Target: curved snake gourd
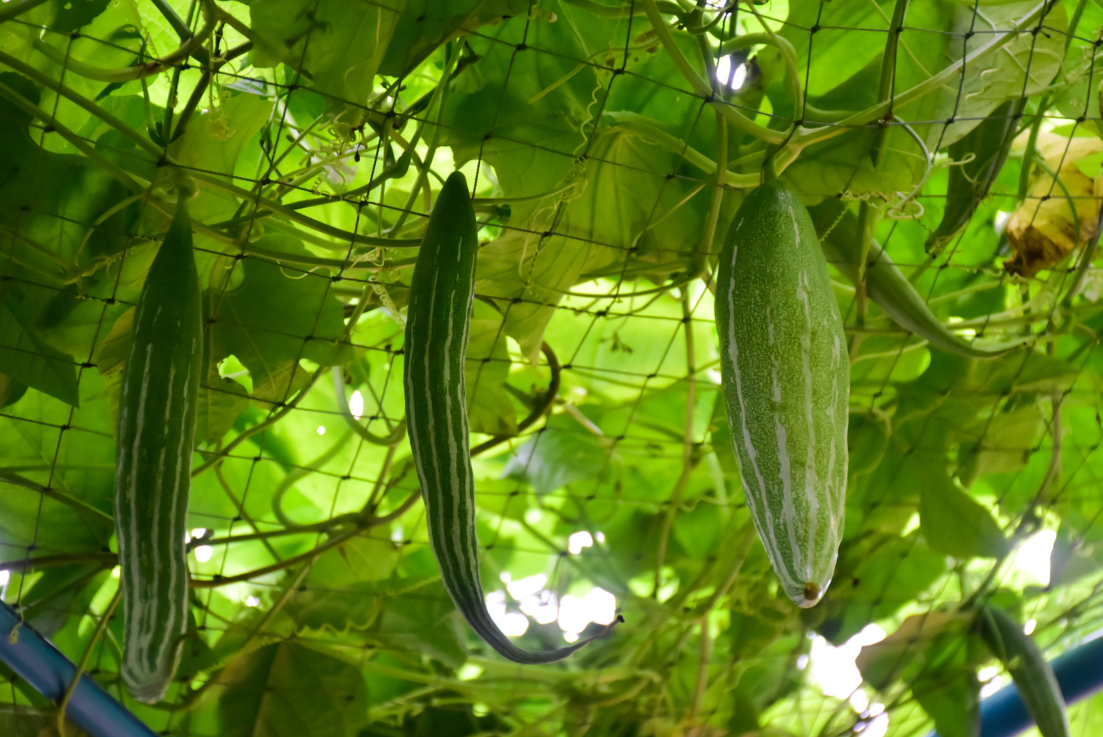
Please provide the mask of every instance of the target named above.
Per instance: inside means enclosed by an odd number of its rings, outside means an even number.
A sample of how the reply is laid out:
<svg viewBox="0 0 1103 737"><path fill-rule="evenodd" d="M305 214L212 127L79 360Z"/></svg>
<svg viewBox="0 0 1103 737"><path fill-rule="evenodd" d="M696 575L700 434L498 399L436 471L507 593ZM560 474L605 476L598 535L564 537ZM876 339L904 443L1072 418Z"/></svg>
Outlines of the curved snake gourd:
<svg viewBox="0 0 1103 737"><path fill-rule="evenodd" d="M185 194L182 187L175 216L152 264L136 308L130 352L124 372L118 425L115 494L115 521L121 570L125 631L121 674L135 699L153 704L163 698L179 663L187 621L187 569L185 547L186 518L202 356L201 290L192 247L192 235Z"/></svg>
<svg viewBox="0 0 1103 737"><path fill-rule="evenodd" d="M475 267L478 244L476 220L464 176L457 171L448 177L434 206L412 276L405 337L404 385L408 432L426 509L430 542L450 597L478 635L501 655L518 663L544 663L559 660L612 629L615 622L596 635L566 647L534 654L517 648L491 619L481 586L475 518L474 478L469 456L469 429L465 398L464 369L474 290Z"/></svg>
<svg viewBox="0 0 1103 737"><path fill-rule="evenodd" d="M847 437L849 389L849 360L841 316L832 290L827 267L809 214L795 194L771 174L765 183L750 193L733 219L720 254L715 308L720 344L722 380L735 452L738 456L747 503L755 525L785 592L798 606L809 607L820 601L832 578L842 533L847 473Z"/></svg>
<svg viewBox="0 0 1103 737"><path fill-rule="evenodd" d="M979 628L981 637L992 653L1004 664L1011 676L1027 709L1043 737L1069 737L1070 731L1066 704L1052 667L1029 635L1024 633L1022 625L1000 608L986 604L978 613Z"/></svg>

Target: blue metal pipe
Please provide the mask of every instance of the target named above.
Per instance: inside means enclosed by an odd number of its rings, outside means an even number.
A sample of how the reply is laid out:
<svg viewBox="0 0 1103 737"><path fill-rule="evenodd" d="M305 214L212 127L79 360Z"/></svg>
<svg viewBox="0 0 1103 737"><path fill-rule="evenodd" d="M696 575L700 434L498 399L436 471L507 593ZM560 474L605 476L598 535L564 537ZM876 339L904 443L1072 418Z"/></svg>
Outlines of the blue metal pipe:
<svg viewBox="0 0 1103 737"><path fill-rule="evenodd" d="M1103 635L1098 632L1096 638L1054 659L1051 663L1066 704L1071 705L1098 692L1103 689ZM980 707L980 737L1012 737L1025 731L1035 724L1028 712L1015 685L1011 684L982 701ZM932 731L928 737L938 737L937 733Z"/></svg>
<svg viewBox="0 0 1103 737"><path fill-rule="evenodd" d="M29 625L23 622L16 612L0 601L0 659L20 677L56 705L60 703L76 670L74 664ZM111 696L87 674L83 674L67 706L66 715L92 737L156 737L156 733Z"/></svg>

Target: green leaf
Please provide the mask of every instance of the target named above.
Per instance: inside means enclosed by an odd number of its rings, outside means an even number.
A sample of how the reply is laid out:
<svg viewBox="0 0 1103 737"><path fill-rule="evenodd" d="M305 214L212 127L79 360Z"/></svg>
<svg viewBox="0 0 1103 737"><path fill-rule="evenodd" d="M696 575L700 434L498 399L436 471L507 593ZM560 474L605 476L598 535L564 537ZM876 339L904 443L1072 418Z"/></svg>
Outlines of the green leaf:
<svg viewBox="0 0 1103 737"><path fill-rule="evenodd" d="M10 281L0 285L0 337L0 371L19 382L74 406L79 406L76 360L47 345L35 325L47 306L47 291Z"/></svg>
<svg viewBox="0 0 1103 737"><path fill-rule="evenodd" d="M461 618L443 586L437 581L419 587L407 595L396 596L387 600L382 613L369 633L370 637L385 647L414 652L422 652L452 668L457 669L462 666L467 657Z"/></svg>
<svg viewBox="0 0 1103 737"><path fill-rule="evenodd" d="M329 288L329 278L315 273L306 274L298 279L290 278L277 266L268 262L250 261L245 268L245 277L240 288L229 293L212 308L212 320L206 329L213 330L212 360L217 361L233 354L249 369L253 382L253 396L281 402L307 377L306 370L300 367L298 361L305 358L325 367L346 363L353 357L350 348L337 342L343 336L344 328L341 306Z"/></svg>
<svg viewBox="0 0 1103 737"><path fill-rule="evenodd" d="M209 444L215 443L225 435L233 426L237 418L248 407L248 394L245 388L235 380L217 375L217 366L214 371L209 373L206 385L201 385L198 400L198 411L196 423L196 441Z"/></svg>
<svg viewBox="0 0 1103 737"><path fill-rule="evenodd" d="M273 108L273 102L250 94L238 94L221 101L216 107L190 120L183 136L172 143L169 152L182 166L193 168L207 175L220 175L227 178L233 177L238 160L245 147L269 119ZM219 219L233 215L238 203L230 196L217 190L203 189L195 202L188 206L195 220ZM201 248L212 242L200 233L195 246Z"/></svg>
<svg viewBox="0 0 1103 737"><path fill-rule="evenodd" d="M965 635L973 620L973 615L955 612L929 612L931 613L910 616L890 635L876 643L863 646L855 662L864 680L875 689L883 691L889 688L909 671L909 666L917 659L923 659L935 644L936 639L948 632Z"/></svg>
<svg viewBox="0 0 1103 737"><path fill-rule="evenodd" d="M259 67L274 67L280 62L299 67L313 78L313 89L325 96L327 108L334 114L347 107L347 125L360 125L363 112L359 106L367 102L372 92L375 76L387 52L392 34L405 11L406 0L395 0L391 3L360 7L335 0L256 0L250 4L250 17L256 46L254 64Z"/></svg>
<svg viewBox="0 0 1103 737"><path fill-rule="evenodd" d="M355 737L367 722L367 695L364 680L358 668L329 651L292 640L264 647L235 661L219 679L225 688L219 700L220 733L229 737Z"/></svg>
<svg viewBox="0 0 1103 737"><path fill-rule="evenodd" d="M934 721L939 737L980 737L980 684L973 668L962 668L955 671L938 673L916 679L912 685L912 693L923 708Z"/></svg>
<svg viewBox="0 0 1103 737"><path fill-rule="evenodd" d="M1090 154L1073 162L1079 171L1091 179L1095 179L1103 175L1103 151Z"/></svg>
<svg viewBox="0 0 1103 737"><path fill-rule="evenodd" d="M410 582L390 579L399 559L398 548L390 540L358 536L338 549L326 553L315 562L307 578L305 589L295 593L289 601L288 608L300 630L327 631L344 634L351 629L362 630L373 624L383 605L385 598L417 585Z"/></svg>
<svg viewBox="0 0 1103 737"><path fill-rule="evenodd" d="M546 494L576 481L598 478L599 474L609 466L618 463L617 457L610 458L607 442L576 424L556 419L520 446L510 459L503 473L507 477L525 479L538 494Z"/></svg>
<svg viewBox="0 0 1103 737"><path fill-rule="evenodd" d="M1020 34L997 53L987 56L983 61L966 64L963 77L941 91L938 107L932 110L930 120L945 120L952 117L958 121L942 132L942 125L930 126L927 145L933 145L940 140L943 146L949 145L967 133L1004 101L1025 95L1034 96L1045 90L1062 66L1067 25L1067 12L1064 5L1059 4L1052 7L1045 17L1046 34ZM1030 7L1025 3L1014 2L986 7L984 13L987 33L978 33L965 41L964 52L970 53L980 46L990 43L993 37L992 32L1011 28ZM952 31L961 35L975 29L974 7L960 4L954 11ZM947 49L955 59L962 55L962 43L955 43Z"/></svg>
<svg viewBox="0 0 1103 737"><path fill-rule="evenodd" d="M1007 551L1007 543L999 527L988 511L952 480L941 469L924 467L922 479L923 486L919 509L922 532L932 549L959 558L984 557L994 558L1003 556Z"/></svg>
<svg viewBox="0 0 1103 737"><path fill-rule="evenodd" d="M505 387L512 367L501 316L497 311L484 303L476 301L473 305L473 315L470 323L465 378L470 431L494 435L516 435L516 410Z"/></svg>
<svg viewBox="0 0 1103 737"><path fill-rule="evenodd" d="M36 631L44 637L50 638L65 625L72 612L83 612L89 605L94 597L109 575L99 563L72 565L46 569L41 576L21 598L20 612L22 617L34 626Z"/></svg>

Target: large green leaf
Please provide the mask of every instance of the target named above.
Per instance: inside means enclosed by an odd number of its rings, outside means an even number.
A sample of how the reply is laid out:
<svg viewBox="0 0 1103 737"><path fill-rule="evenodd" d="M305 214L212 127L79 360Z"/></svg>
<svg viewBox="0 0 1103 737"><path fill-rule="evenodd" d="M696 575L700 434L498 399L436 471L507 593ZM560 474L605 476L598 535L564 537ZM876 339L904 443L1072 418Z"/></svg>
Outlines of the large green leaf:
<svg viewBox="0 0 1103 737"><path fill-rule="evenodd" d="M972 498L940 469L923 466L926 471L921 478L922 490L919 507L921 528L931 548L937 551L960 558L979 557L1002 557L1007 551L1007 544L1001 531L989 511Z"/></svg>
<svg viewBox="0 0 1103 737"><path fill-rule="evenodd" d="M311 737L355 737L366 724L366 686L359 669L336 654L301 642L289 641L267 646L241 658L233 664L224 677L225 691L219 701L221 733L230 737L280 737L306 734Z"/></svg>
<svg viewBox="0 0 1103 737"><path fill-rule="evenodd" d="M315 274L306 274L297 279L290 277L277 266L268 262L252 261L245 266L245 277L240 287L216 301L207 329L214 331L212 360L216 361L233 354L249 369L253 383L253 396L280 402L306 380L306 370L299 365L299 360L308 359L324 366L346 363L351 357L349 346L338 343L344 332L341 307L329 287L329 278Z"/></svg>

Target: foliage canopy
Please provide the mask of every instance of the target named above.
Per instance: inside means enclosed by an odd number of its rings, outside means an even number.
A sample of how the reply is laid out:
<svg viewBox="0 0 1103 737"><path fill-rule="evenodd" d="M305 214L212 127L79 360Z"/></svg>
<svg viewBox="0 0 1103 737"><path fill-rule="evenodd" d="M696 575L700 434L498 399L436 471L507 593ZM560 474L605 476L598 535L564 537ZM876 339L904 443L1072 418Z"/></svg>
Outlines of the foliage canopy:
<svg viewBox="0 0 1103 737"><path fill-rule="evenodd" d="M788 0L759 4L680 0L13 0L0 5L0 564L9 577L3 599L89 671L155 729L181 735L838 735L887 726L890 734L964 735L993 662L972 621L976 604L994 603L1015 615L1051 655L1074 646L1099 627L1103 556L1101 280L1093 265L1103 185L1097 49L1103 36L1103 7L1094 0ZM848 232L858 259L828 258L849 341L852 379L846 528L834 581L820 605L800 611L784 596L750 525L721 396L710 281L721 239L769 154L812 212L821 237ZM172 177L183 168L197 189L190 207L204 303L204 370L189 516L192 621L177 682L159 707L134 704L117 677L123 621L117 613L95 639L118 588L112 508L116 412L136 300L173 210ZM402 420L403 316L419 240L443 178L459 167L473 185L481 243L466 373L485 590L527 649L555 648L587 627L586 604L615 602L626 623L560 665L515 667L485 650L449 601L431 553ZM970 135L996 110L1019 137L962 231L929 244L947 209L954 170L992 157L990 136ZM945 336L915 335L890 316L861 256L883 247ZM1 667L4 734L51 725L51 706ZM834 693L817 673L831 646L850 642L865 681L855 694ZM1024 345L989 361L945 351L951 331L963 345ZM1023 550L1041 550L1051 563L1048 581L1031 576ZM1098 707L1071 712L1083 734L1103 732Z"/></svg>

